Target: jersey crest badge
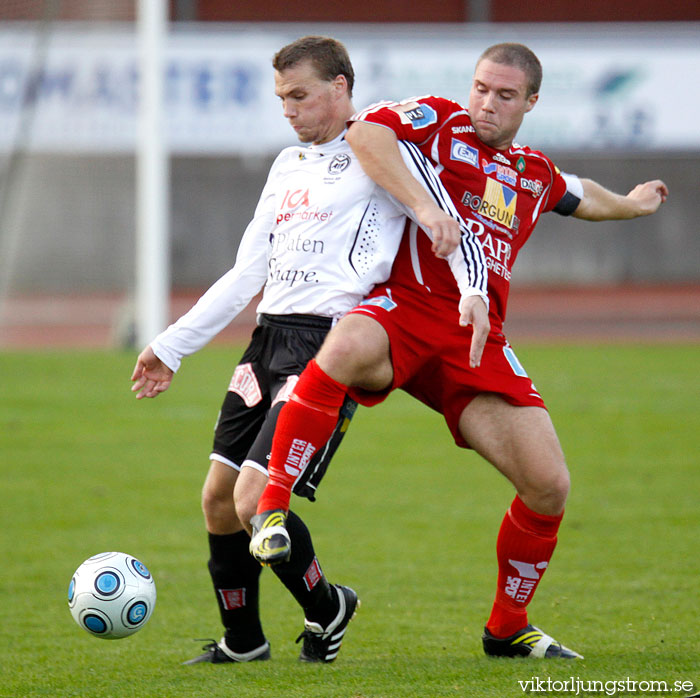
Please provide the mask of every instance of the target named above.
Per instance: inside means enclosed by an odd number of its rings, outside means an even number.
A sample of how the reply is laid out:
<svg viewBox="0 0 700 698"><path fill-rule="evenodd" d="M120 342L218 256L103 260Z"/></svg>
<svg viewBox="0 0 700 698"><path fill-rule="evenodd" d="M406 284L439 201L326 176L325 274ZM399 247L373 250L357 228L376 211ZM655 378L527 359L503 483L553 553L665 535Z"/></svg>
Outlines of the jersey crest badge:
<svg viewBox="0 0 700 698"><path fill-rule="evenodd" d="M349 166L351 162L351 157L347 154L339 154L334 157L329 165L328 170L329 174L337 175L343 172Z"/></svg>

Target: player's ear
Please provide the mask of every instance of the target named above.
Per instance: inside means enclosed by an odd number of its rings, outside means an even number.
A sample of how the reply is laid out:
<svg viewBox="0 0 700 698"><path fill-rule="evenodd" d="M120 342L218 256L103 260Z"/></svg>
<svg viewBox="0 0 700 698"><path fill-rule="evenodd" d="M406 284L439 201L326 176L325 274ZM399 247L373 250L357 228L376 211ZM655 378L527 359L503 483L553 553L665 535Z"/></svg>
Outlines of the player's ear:
<svg viewBox="0 0 700 698"><path fill-rule="evenodd" d="M333 83L333 89L337 96L342 96L348 92L348 85L346 77L343 75L339 75L334 78Z"/></svg>
<svg viewBox="0 0 700 698"><path fill-rule="evenodd" d="M539 97L539 93L536 93L531 95L527 98L525 111L526 113L532 110L537 102Z"/></svg>

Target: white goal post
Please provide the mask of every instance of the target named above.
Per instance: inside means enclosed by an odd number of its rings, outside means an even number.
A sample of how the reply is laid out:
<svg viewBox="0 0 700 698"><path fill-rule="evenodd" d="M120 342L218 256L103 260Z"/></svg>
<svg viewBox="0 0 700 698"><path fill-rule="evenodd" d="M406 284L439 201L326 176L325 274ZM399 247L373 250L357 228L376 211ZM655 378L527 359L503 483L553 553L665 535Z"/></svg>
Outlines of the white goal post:
<svg viewBox="0 0 700 698"><path fill-rule="evenodd" d="M167 326L169 312L170 274L170 233L169 156L165 136L164 87L164 58L167 35L169 3L165 0L138 0L137 28L141 82L136 161L136 261L135 326L137 347L141 348Z"/></svg>

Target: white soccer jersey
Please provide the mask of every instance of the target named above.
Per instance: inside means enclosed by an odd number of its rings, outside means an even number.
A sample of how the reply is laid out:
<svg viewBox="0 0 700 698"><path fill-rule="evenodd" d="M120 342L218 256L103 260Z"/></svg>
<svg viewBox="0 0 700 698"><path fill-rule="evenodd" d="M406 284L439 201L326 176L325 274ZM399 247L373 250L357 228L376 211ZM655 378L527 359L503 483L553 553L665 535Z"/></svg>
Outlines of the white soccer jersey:
<svg viewBox="0 0 700 698"><path fill-rule="evenodd" d="M154 352L172 370L177 371L183 357L199 350L229 323L264 286L264 293L256 312L276 315L305 314L337 319L353 307L378 283L387 279L403 233L406 215L414 216L365 174L342 135L330 142L320 145L289 147L282 151L273 164L253 217L242 238L234 267L216 282L188 312L151 342ZM464 295L480 294L485 298L486 268L480 246L474 239L471 259L463 254L464 245L453 253L450 265ZM407 164L442 207L460 219L431 168L418 152L401 151ZM416 165L416 158L421 158L419 170Z"/></svg>

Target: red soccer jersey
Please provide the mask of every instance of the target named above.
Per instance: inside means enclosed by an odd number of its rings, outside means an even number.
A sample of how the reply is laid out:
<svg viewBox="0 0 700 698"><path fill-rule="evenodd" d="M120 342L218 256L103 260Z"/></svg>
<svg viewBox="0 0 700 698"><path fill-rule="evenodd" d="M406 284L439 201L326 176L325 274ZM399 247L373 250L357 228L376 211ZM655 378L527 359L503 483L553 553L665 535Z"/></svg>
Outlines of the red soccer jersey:
<svg viewBox="0 0 700 698"><path fill-rule="evenodd" d="M488 287L492 331L500 331L505 318L512 266L519 251L531 234L541 213L552 210L567 192L567 182L552 161L540 152L515 144L505 151L496 150L482 143L477 137L467 110L454 101L432 96L425 96L396 103L384 102L367 108L352 118L386 126L393 130L399 139L414 142L435 166L441 180L471 231L477 235L482 245L489 271ZM416 259L411 260L405 235L402 247L387 285L400 279L401 275L415 269ZM448 266L429 254L420 256L423 278L444 276ZM457 297L456 285L448 279L451 284Z"/></svg>

